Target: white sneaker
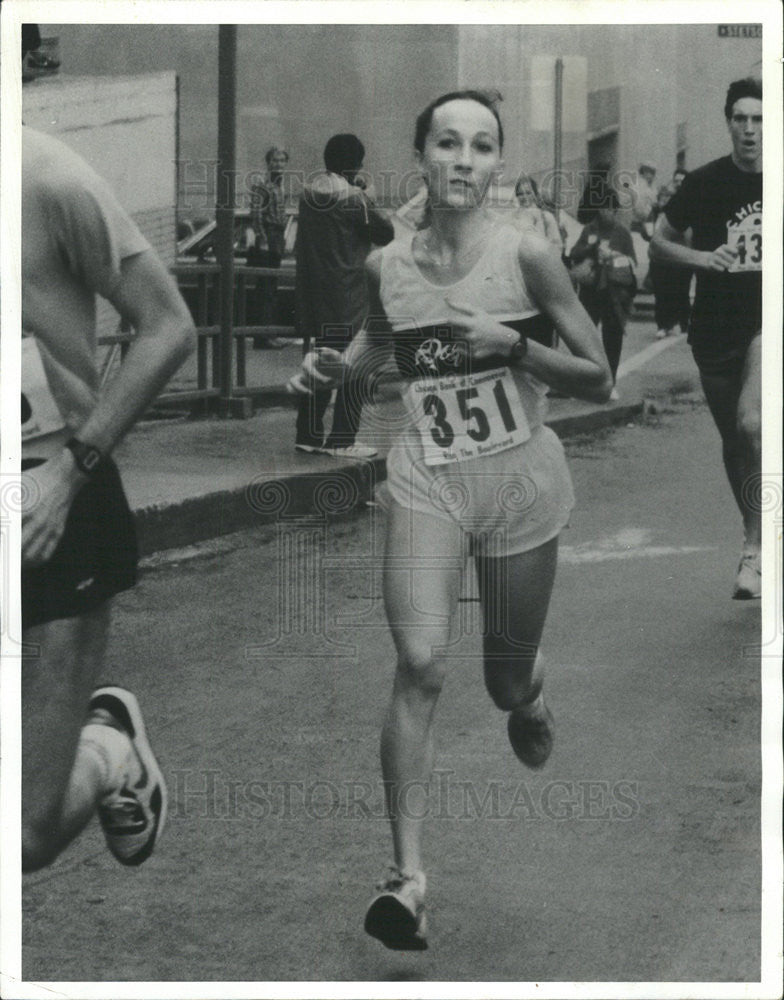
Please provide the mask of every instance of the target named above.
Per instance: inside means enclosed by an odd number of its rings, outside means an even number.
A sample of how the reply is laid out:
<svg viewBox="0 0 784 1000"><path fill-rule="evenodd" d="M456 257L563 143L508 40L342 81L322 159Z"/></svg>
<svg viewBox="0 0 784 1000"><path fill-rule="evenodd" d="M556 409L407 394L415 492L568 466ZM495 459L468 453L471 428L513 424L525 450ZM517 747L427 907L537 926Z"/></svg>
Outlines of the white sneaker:
<svg viewBox="0 0 784 1000"><path fill-rule="evenodd" d="M761 598L761 559L759 550L753 550L743 552L739 565L732 596L733 600L747 600Z"/></svg>
<svg viewBox="0 0 784 1000"><path fill-rule="evenodd" d="M668 331L664 329L658 329L656 333L656 339L658 340L665 339L668 335Z"/></svg>
<svg viewBox="0 0 784 1000"><path fill-rule="evenodd" d="M323 453L328 454L336 458L342 458L363 460L372 458L378 455L378 451L370 446L358 444L348 446L327 448L322 449Z"/></svg>
<svg viewBox="0 0 784 1000"><path fill-rule="evenodd" d="M330 452L321 446L296 443L295 446L295 450L308 454L325 454Z"/></svg>
<svg viewBox="0 0 784 1000"><path fill-rule="evenodd" d="M618 401L620 398L619 394L616 388L614 387L611 392L609 397L609 401Z"/></svg>
<svg viewBox="0 0 784 1000"><path fill-rule="evenodd" d="M132 774L126 774L122 786L99 801L97 811L109 850L120 863L130 866L138 866L149 857L165 825L167 811L168 795L164 779L146 736L145 726L137 700L131 692L117 686L108 686L95 689L89 704L89 712L107 712L119 729L127 734L131 742L137 766Z"/></svg>
<svg viewBox="0 0 784 1000"><path fill-rule="evenodd" d="M370 904L366 914L364 926L366 932L379 940L389 949L404 951L419 951L428 949L426 935L427 931L424 898L427 880L423 872L405 876L396 866L391 866L390 872L377 887L379 891Z"/></svg>

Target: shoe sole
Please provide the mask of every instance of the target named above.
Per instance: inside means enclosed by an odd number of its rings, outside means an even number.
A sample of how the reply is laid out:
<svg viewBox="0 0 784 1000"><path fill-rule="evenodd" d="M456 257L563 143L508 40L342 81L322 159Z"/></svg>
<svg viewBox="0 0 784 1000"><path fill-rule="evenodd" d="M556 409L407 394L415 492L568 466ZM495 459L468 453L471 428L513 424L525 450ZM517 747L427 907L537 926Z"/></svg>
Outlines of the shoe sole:
<svg viewBox="0 0 784 1000"><path fill-rule="evenodd" d="M295 450L303 453L310 454L322 454L327 453L324 448L320 447L297 444L295 446Z"/></svg>
<svg viewBox="0 0 784 1000"><path fill-rule="evenodd" d="M509 741L516 756L523 764L533 770L541 769L545 765L551 754L554 741L554 719L549 709L545 707L545 717L540 719L517 720L513 712L508 716L507 725ZM527 753L520 748L526 741L526 728L536 734L546 734L545 738L549 738L549 743L541 751L536 744L542 740L535 740L535 753ZM515 732L515 727L519 727L519 731Z"/></svg>
<svg viewBox="0 0 784 1000"><path fill-rule="evenodd" d="M378 940L389 949L399 951L422 951L428 948L427 939L418 934L418 924L417 919L406 906L392 894L381 895L371 903L365 918L364 928L367 933Z"/></svg>
<svg viewBox="0 0 784 1000"><path fill-rule="evenodd" d="M750 576L755 585L751 588L743 584L736 582L732 597L733 600L751 600L760 599L761 595L761 574L751 569L747 571L744 565L745 560L742 560L739 570L737 580L740 580L741 576L745 576L747 580Z"/></svg>
<svg viewBox="0 0 784 1000"><path fill-rule="evenodd" d="M146 735L146 729L140 707L136 698L130 691L116 686L98 688L90 700L89 709L102 708L118 719L127 731L137 753L147 771L147 780L150 785L157 786L160 801L156 810L157 820L156 828L147 843L135 854L127 858L122 858L112 852L119 862L127 866L138 866L150 856L166 824L168 808L168 791L164 778ZM156 797L154 790L150 796L151 808Z"/></svg>

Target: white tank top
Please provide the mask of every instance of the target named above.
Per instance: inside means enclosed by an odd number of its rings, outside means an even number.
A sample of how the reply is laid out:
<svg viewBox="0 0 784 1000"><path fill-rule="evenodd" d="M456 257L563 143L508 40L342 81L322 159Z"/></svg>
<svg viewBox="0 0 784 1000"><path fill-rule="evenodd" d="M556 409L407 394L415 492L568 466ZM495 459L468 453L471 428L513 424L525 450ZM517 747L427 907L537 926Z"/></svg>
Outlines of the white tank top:
<svg viewBox="0 0 784 1000"><path fill-rule="evenodd" d="M505 223L493 231L479 260L463 278L449 285L436 285L425 278L414 259L412 250L413 236L407 235L382 248L379 293L386 317L393 331L401 335L393 338L397 365L403 377L415 378L434 372L436 365L439 374L448 374L460 369L448 347L451 337L450 320L455 314L446 303L447 299L468 304L489 314L520 332L549 344L552 325L531 300L519 265L518 250L521 235L519 230ZM545 415L547 386L532 375L515 367L511 369L531 428L542 424ZM472 371L509 366L503 357L472 363ZM424 350L430 370L423 370L420 364Z"/></svg>

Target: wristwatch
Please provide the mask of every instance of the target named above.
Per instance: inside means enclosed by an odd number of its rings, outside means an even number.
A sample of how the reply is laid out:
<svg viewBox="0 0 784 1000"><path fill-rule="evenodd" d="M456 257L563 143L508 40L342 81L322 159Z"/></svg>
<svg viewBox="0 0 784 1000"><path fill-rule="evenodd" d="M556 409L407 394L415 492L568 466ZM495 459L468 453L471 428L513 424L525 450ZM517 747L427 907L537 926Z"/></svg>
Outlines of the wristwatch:
<svg viewBox="0 0 784 1000"><path fill-rule="evenodd" d="M524 335L520 334L518 341L512 345L509 355L509 360L511 364L517 364L527 355L528 349L528 340Z"/></svg>
<svg viewBox="0 0 784 1000"><path fill-rule="evenodd" d="M106 460L102 452L96 447L85 443L74 437L65 443L65 448L71 451L77 468L86 475L92 477L96 475L104 465Z"/></svg>

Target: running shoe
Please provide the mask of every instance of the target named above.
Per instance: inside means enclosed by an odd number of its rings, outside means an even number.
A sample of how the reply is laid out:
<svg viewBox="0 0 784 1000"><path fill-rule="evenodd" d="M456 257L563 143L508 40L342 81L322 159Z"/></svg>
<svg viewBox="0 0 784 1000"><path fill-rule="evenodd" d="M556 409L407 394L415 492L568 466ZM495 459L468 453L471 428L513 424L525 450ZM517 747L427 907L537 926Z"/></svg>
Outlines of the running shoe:
<svg viewBox="0 0 784 1000"><path fill-rule="evenodd" d="M609 397L609 401L618 401L620 398L619 394L615 386L611 391Z"/></svg>
<svg viewBox="0 0 784 1000"><path fill-rule="evenodd" d="M330 453L330 451L319 445L312 445L299 443L295 443L295 450L308 454L321 454Z"/></svg>
<svg viewBox="0 0 784 1000"><path fill-rule="evenodd" d="M27 66L32 70L40 72L54 72L60 68L60 61L50 56L41 49L37 49L28 53L27 58Z"/></svg>
<svg viewBox="0 0 784 1000"><path fill-rule="evenodd" d="M529 705L521 706L510 713L508 719L508 734L511 745L518 759L531 769L539 769L545 764L551 753L554 740L554 718L544 702L540 697L538 710Z"/></svg>
<svg viewBox="0 0 784 1000"><path fill-rule="evenodd" d="M426 935L427 931L424 898L427 881L423 872L418 872L413 875L405 875L395 866L390 866L389 873L377 886L378 893L371 902L367 911L364 924L365 931L390 949L400 951L419 951L428 949Z"/></svg>
<svg viewBox="0 0 784 1000"><path fill-rule="evenodd" d="M378 451L370 446L359 444L353 444L353 445L337 447L324 447L323 452L337 458L357 459L362 460L370 459L378 455Z"/></svg>
<svg viewBox="0 0 784 1000"><path fill-rule="evenodd" d="M734 600L747 600L760 598L761 592L761 567L760 550L744 552L741 557L735 582L734 590L732 596Z"/></svg>
<svg viewBox="0 0 784 1000"><path fill-rule="evenodd" d="M282 349L287 347L294 342L285 338L275 337L264 338L258 337L253 339L253 348L257 350L262 349Z"/></svg>
<svg viewBox="0 0 784 1000"><path fill-rule="evenodd" d="M656 338L658 340L665 339L669 335L669 331L665 329L657 329Z"/></svg>
<svg viewBox="0 0 784 1000"><path fill-rule="evenodd" d="M95 689L89 704L89 711L97 713L101 710L109 714L117 728L128 734L133 751L128 768L118 789L103 798L98 804L97 812L109 850L120 863L129 866L138 866L150 856L164 827L167 813L168 793L162 773L147 739L145 727L138 701L131 692L115 685Z"/></svg>

